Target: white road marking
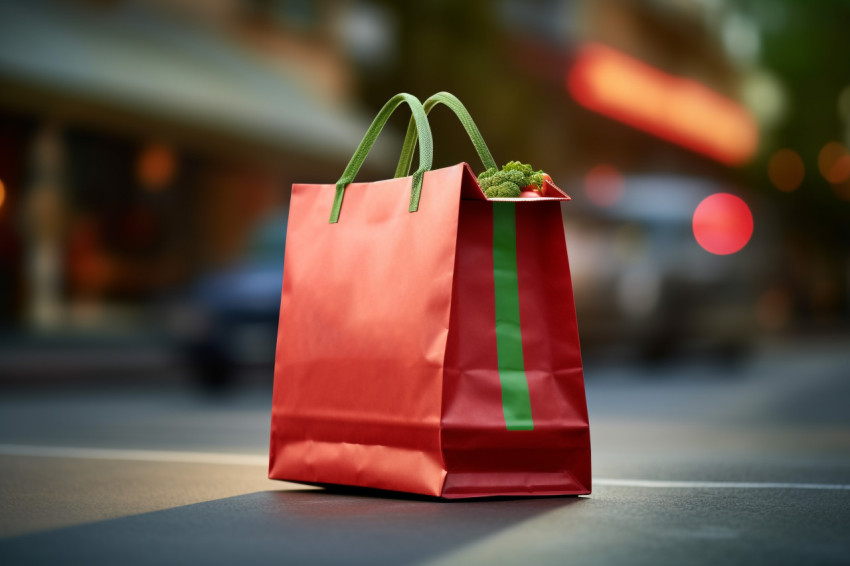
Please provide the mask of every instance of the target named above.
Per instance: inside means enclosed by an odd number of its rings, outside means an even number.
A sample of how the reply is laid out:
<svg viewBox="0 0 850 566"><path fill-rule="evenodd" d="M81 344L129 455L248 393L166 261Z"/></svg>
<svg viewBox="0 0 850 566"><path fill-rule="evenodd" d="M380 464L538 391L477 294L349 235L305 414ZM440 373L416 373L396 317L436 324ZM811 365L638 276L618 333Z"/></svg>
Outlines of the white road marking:
<svg viewBox="0 0 850 566"><path fill-rule="evenodd" d="M207 464L220 465L260 466L268 466L268 456L264 455L217 453L171 451L110 449L42 446L12 445L0 445L0 455L11 456L32 456L66 458L133 461Z"/></svg>
<svg viewBox="0 0 850 566"><path fill-rule="evenodd" d="M0 444L0 456L26 456L83 459L156 462L267 467L269 458L265 455L151 450L135 450L19 445ZM665 489L785 489L808 490L850 490L850 484L832 484L781 482L733 482L711 481L673 481L629 479L593 478L593 485L608 487L631 487Z"/></svg>
<svg viewBox="0 0 850 566"><path fill-rule="evenodd" d="M829 484L782 482L733 482L711 481L674 481L626 479L593 478L593 486L661 488L714 489L793 489L816 490L850 490L850 484Z"/></svg>

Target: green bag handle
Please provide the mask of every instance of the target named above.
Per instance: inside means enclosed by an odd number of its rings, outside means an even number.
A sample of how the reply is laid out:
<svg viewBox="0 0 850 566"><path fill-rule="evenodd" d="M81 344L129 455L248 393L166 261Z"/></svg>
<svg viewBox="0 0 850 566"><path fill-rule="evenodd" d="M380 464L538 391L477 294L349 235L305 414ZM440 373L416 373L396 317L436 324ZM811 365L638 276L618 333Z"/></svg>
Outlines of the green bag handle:
<svg viewBox="0 0 850 566"><path fill-rule="evenodd" d="M480 132L468 111L457 97L444 91L435 94L427 99L423 105L426 116L438 104L443 104L453 111L462 124L470 138L483 164L486 169L497 168L497 164L493 158ZM404 177L408 175L412 163L413 155L417 141L415 136L417 124L412 118L409 123L398 165L394 177Z"/></svg>
<svg viewBox="0 0 850 566"><path fill-rule="evenodd" d="M392 97L384 106L373 121L345 169L341 177L336 183L336 192L330 217L329 223L338 223L339 216L345 189L354 179L383 128L391 115L398 106L405 102L412 108L412 119L411 124L418 130L418 141L420 146L419 161L419 167L413 174L409 211L414 212L418 209L424 173L432 168L433 156L433 141L426 113L419 99L407 93L401 93Z"/></svg>

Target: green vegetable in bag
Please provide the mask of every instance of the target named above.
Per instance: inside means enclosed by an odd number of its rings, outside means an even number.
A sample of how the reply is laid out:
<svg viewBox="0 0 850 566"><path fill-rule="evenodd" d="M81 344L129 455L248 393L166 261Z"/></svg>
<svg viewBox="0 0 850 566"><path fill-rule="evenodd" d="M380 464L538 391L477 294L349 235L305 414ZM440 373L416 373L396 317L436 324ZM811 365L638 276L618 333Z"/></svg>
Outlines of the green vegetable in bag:
<svg viewBox="0 0 850 566"><path fill-rule="evenodd" d="M537 191L543 184L543 171L534 171L530 164L523 164L517 161L511 161L504 165L501 169L489 168L478 176L478 183L487 198L518 198L525 187L533 186Z"/></svg>

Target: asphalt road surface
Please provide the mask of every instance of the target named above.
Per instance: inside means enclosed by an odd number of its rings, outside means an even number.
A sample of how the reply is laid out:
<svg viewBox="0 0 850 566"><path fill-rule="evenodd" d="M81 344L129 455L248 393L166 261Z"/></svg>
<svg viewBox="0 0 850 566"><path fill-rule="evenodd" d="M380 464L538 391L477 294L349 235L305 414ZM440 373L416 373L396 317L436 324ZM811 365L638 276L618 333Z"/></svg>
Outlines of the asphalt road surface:
<svg viewBox="0 0 850 566"><path fill-rule="evenodd" d="M654 369L589 361L586 368L594 457L594 493L588 497L483 500L445 503L421 498L354 489L323 490L265 479L271 382L246 386L224 399L208 399L184 385L155 380L155 384L8 388L0 390L0 564L369 564L521 564L850 564L850 342L834 339L829 343L764 348L755 358L735 369L699 359Z"/></svg>

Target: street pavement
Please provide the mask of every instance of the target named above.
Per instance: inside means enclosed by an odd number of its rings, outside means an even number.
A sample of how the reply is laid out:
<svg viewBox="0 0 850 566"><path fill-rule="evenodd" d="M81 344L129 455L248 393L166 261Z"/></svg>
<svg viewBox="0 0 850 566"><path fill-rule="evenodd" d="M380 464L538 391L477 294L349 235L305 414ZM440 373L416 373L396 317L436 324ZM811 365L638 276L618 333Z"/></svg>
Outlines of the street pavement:
<svg viewBox="0 0 850 566"><path fill-rule="evenodd" d="M114 383L16 386L0 389L0 564L488 564L850 564L850 340L836 339L768 345L738 367L698 358L652 367L590 358L586 364L595 482L592 496L440 502L418 497L348 488L320 489L265 479L271 389L271 379L255 380L222 397L210 397L177 380L124 381L116 374Z"/></svg>

